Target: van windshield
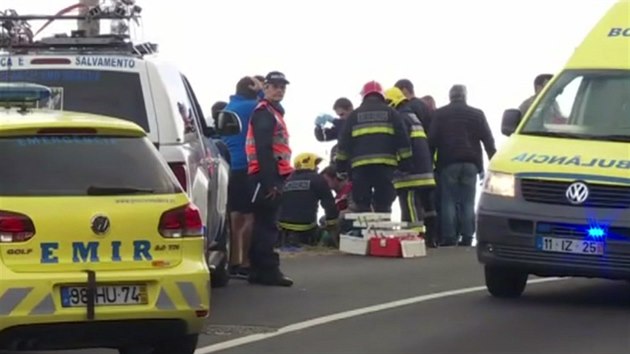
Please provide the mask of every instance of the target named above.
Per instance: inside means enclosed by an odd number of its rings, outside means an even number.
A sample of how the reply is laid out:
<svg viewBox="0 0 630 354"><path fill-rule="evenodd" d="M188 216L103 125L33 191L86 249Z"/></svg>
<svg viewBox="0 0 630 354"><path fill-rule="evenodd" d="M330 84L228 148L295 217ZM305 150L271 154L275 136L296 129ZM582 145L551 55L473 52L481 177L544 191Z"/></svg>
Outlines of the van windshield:
<svg viewBox="0 0 630 354"><path fill-rule="evenodd" d="M9 71L0 71L0 82L29 82L43 85L53 88L54 109L103 115L127 120L136 123L149 133L149 127L145 103L139 73L133 72L123 72L100 70L63 69L13 69Z"/></svg>
<svg viewBox="0 0 630 354"><path fill-rule="evenodd" d="M630 70L592 70L582 71L570 70L562 73L549 89L520 132L519 134L563 137L567 138L630 142Z"/></svg>

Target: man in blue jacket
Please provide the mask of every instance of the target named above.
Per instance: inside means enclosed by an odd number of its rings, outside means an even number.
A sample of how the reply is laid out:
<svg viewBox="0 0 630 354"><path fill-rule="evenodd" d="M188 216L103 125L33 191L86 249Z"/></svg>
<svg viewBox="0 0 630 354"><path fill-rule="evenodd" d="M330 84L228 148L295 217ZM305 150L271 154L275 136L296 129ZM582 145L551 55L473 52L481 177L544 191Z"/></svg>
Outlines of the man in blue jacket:
<svg viewBox="0 0 630 354"><path fill-rule="evenodd" d="M228 206L230 213L232 235L231 242L232 253L230 258L232 267L231 272L233 276L247 278L249 271L249 262L248 255L254 220L248 185L247 160L245 149L246 136L250 118L259 99L259 94L262 89L262 84L256 77L244 77L237 82L235 95L231 96L225 110L234 112L239 116L242 129L240 134L221 138L228 147L231 158L231 172L228 189Z"/></svg>

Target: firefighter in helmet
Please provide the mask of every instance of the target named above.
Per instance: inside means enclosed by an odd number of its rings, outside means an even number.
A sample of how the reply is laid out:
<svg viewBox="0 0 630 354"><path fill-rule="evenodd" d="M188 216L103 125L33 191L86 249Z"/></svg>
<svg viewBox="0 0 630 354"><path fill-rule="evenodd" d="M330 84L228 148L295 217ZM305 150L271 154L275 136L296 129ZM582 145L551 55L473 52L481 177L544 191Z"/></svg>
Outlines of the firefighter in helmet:
<svg viewBox="0 0 630 354"><path fill-rule="evenodd" d="M396 198L396 192L392 183L395 169L408 170L411 164L411 148L409 135L400 114L386 103L382 87L377 81L371 81L365 84L361 92L363 100L360 106L349 115L339 139L336 161L339 172L344 173L350 172L353 184L352 191L352 196L359 212L375 212L390 213L392 204Z"/></svg>
<svg viewBox="0 0 630 354"><path fill-rule="evenodd" d="M312 153L301 153L294 158L294 165L295 171L289 176L284 185L279 216L279 225L287 239L295 243L314 245L319 241L319 230L317 220L318 207L320 203L326 214L326 228L333 229L337 224L337 220L339 215L332 192L325 178L318 173L318 166L324 159Z"/></svg>
<svg viewBox="0 0 630 354"><path fill-rule="evenodd" d="M433 162L426 134L421 121L411 108L408 100L400 89L395 86L385 91L386 100L390 106L400 112L410 137L412 150L412 167L409 172L397 171L394 178L394 184L400 203L402 221L416 223L423 222L426 230L427 247L436 247L438 242L436 232L436 215L434 197L436 183L433 172Z"/></svg>

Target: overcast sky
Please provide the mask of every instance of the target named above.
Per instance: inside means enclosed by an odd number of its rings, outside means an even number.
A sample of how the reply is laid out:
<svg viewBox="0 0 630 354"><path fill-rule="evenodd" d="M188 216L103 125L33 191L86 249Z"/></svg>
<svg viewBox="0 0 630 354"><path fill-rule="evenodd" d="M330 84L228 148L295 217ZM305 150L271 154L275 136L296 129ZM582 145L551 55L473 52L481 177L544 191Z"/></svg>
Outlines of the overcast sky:
<svg viewBox="0 0 630 354"><path fill-rule="evenodd" d="M215 100L227 100L239 78L244 75L265 74L273 69L283 71L291 82L283 102L295 152L310 150L324 154L331 145L317 143L312 133L314 117L323 112L332 113L332 104L337 97L346 96L358 105L360 101L359 91L364 82L374 79L390 88L398 78L406 77L414 82L418 96L433 94L439 106L447 104L448 90L454 83L468 86L470 104L485 111L499 145L505 140L500 134L500 120L503 109L515 107L532 94L534 77L542 72L558 73L575 48L615 0L475 0L399 0L377 1L322 0L309 2L290 0L151 0L137 3L143 7L145 38L159 42L162 56L176 62L190 79L208 115ZM1 8L14 8L20 13L53 13L76 2L72 0L2 0ZM50 27L49 33L65 29L58 25Z"/></svg>

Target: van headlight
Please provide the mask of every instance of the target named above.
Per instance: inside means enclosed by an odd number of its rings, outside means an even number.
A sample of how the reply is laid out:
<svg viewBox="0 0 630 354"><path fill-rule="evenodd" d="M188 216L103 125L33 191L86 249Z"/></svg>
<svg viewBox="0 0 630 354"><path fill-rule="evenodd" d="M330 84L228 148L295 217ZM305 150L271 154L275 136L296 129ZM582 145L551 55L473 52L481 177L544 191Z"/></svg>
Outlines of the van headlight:
<svg viewBox="0 0 630 354"><path fill-rule="evenodd" d="M493 172L488 172L485 179L483 190L486 193L506 197L515 197L515 179L513 174L509 174Z"/></svg>

